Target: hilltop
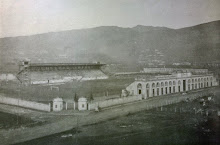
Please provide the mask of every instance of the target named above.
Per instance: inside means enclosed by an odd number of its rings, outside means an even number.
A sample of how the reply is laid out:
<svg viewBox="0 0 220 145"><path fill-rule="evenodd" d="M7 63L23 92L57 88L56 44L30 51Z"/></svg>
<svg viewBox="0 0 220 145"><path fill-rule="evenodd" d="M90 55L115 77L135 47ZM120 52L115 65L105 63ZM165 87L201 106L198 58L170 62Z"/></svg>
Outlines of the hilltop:
<svg viewBox="0 0 220 145"><path fill-rule="evenodd" d="M0 39L0 66L1 70L10 70L9 66L16 66L19 60L26 58L30 58L32 62L92 62L99 61L105 63L117 63L129 65L133 65L147 63L153 59L156 61L158 60L165 63L181 62L185 61L190 62L205 62L220 61L220 42L219 44L220 36L220 21L216 21L180 29L172 29L164 27L156 27L139 25L132 28L124 28L113 26L103 26L94 28L77 30L73 30L40 34L28 36L10 37Z"/></svg>

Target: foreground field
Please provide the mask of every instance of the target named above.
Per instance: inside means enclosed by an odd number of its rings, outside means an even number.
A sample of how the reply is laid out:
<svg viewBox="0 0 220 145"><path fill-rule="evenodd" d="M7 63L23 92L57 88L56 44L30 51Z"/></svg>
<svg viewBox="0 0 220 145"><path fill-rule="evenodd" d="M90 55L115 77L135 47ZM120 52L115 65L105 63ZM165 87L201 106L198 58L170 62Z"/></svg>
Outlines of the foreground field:
<svg viewBox="0 0 220 145"><path fill-rule="evenodd" d="M157 144L166 145L176 144L180 145L203 144L219 144L220 142L219 138L220 122L217 112L220 108L220 94L219 91L211 101L207 101L205 106L203 106L203 103L200 103L200 99L195 100L191 102L182 102L177 104L161 107L156 108L152 110L144 111L134 114L129 114L126 116L120 117L96 124L77 127L69 131L45 137L36 139L31 141L20 143L22 145L37 144L35 145L47 144L52 145L71 144L76 144L109 145L115 144L126 145L135 145L139 144L144 145L144 144L149 145ZM77 121L80 125L80 123L85 120L81 116ZM207 100L207 96L203 98Z"/></svg>
<svg viewBox="0 0 220 145"><path fill-rule="evenodd" d="M36 144L37 145L46 144L51 145L72 144L70 145L76 144L107 145L117 144L124 145L135 145L139 144L144 145L144 144L149 145L159 144L164 145L179 144L177 145L206 144L220 144L219 136L220 130L219 126L220 122L215 111L213 110L219 109L220 100L216 97L214 101L205 106L199 103L199 99L192 102L184 102L164 107L129 115L97 124L76 128L72 130L58 134L38 139L23 143L20 143L20 145ZM204 113L195 113L194 108L204 110ZM209 111L209 116L206 115L205 111Z"/></svg>

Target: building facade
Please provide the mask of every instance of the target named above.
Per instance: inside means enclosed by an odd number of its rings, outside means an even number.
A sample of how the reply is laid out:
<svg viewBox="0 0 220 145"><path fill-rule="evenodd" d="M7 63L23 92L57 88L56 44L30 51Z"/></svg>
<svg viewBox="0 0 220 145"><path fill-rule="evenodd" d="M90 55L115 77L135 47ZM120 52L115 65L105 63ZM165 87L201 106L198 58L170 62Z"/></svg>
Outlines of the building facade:
<svg viewBox="0 0 220 145"><path fill-rule="evenodd" d="M163 75L146 78L142 77L136 78L135 81L126 88L130 95L142 95L142 97L146 99L146 98L151 97L158 96L175 93L182 92L184 92L208 87L217 86L218 84L215 77L211 74L197 75L193 75L190 73L176 73L178 74L167 75Z"/></svg>

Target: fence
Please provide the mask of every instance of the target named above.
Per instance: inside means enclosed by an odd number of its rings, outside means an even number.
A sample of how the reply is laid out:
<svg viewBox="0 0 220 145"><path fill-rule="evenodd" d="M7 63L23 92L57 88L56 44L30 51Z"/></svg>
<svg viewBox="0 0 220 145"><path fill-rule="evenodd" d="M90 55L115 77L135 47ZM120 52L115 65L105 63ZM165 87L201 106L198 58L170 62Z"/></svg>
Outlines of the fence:
<svg viewBox="0 0 220 145"><path fill-rule="evenodd" d="M151 101L150 100L150 104L148 103L145 104L145 110L153 109L159 107L173 104L178 103L182 101L186 101L187 99L191 100L195 100L196 99L204 96L208 96L214 93L215 91L216 93L216 88L208 88L210 89L202 90L199 92L193 92L190 94L183 95L179 94L176 94L176 98L175 95L169 96L159 96L158 98Z"/></svg>
<svg viewBox="0 0 220 145"><path fill-rule="evenodd" d="M45 104L29 101L23 100L14 98L4 97L0 95L0 103L5 104L18 106L26 108L38 110L43 111L49 112L51 111L50 102L49 104Z"/></svg>
<svg viewBox="0 0 220 145"><path fill-rule="evenodd" d="M147 110L159 107L173 104L178 103L182 101L186 101L186 99L193 100L204 96L208 96L213 93L214 93L219 89L217 88L207 88L209 89L202 90L199 92L192 92L189 94L181 95L183 94L173 94L171 97L170 95L166 96L160 96L153 98L151 99L153 100L148 101L148 99L140 102L141 103L140 106L135 109L131 110L133 111L130 110L131 113L134 112L143 110ZM113 99L102 101L94 102L87 104L89 105L88 108L89 110L93 110L97 107L99 107L103 108L113 106L115 105L126 104L126 103L138 101L142 99L141 96L131 96L133 97L128 97Z"/></svg>
<svg viewBox="0 0 220 145"><path fill-rule="evenodd" d="M88 109L91 110L93 110L97 107L103 108L112 106L117 105L123 104L136 101L142 100L142 96L128 96L130 97L116 98L115 98L107 100L96 102L89 103Z"/></svg>

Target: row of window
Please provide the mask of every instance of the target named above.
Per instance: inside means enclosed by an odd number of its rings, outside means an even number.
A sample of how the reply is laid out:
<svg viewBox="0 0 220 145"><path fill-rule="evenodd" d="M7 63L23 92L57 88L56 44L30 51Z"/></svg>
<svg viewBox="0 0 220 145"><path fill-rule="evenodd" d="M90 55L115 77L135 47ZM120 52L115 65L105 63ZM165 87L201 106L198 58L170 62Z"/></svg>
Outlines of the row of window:
<svg viewBox="0 0 220 145"><path fill-rule="evenodd" d="M160 95L164 95L168 94L168 90L169 88L169 93L176 93L176 89L174 85L173 88L173 89L172 91L172 87L158 88L154 89L153 87L152 91L152 95L154 96L158 95L156 96ZM146 92L146 96L149 97L149 89L147 89ZM142 94L142 90L140 89L138 89L138 94ZM177 92L178 92L182 91L179 89L181 89L179 85L178 88Z"/></svg>
<svg viewBox="0 0 220 145"><path fill-rule="evenodd" d="M168 82L166 80L165 84L164 82L158 83L160 82L154 83L152 83L152 88L158 87L162 87L165 86L163 85L168 86ZM208 79L204 78L205 79L201 78L201 82L207 83L208 84L209 79L207 78ZM169 86L176 85L176 81L169 81ZM142 88L142 84L140 82L137 86L137 88ZM179 87L181 85L181 81L179 79L178 84ZM146 84L146 88L149 88L151 86L148 84ZM188 84L191 83L191 79L189 79L188 82ZM199 84L200 82L200 77L198 80ZM192 83L194 83L194 79L192 79ZM195 79L195 83L197 83L197 79ZM212 84L212 77L210 79Z"/></svg>
<svg viewBox="0 0 220 145"><path fill-rule="evenodd" d="M152 94L153 96L158 95L163 95L168 94L168 90L169 88L169 93L176 93L176 86L168 86L170 87L160 88L154 88L153 86L152 90ZM206 83L198 83L198 87L197 84L188 84L188 90L192 90L206 87L212 86L212 82L210 82L210 85L207 81ZM140 84L138 88L137 86L138 92L138 94L142 94L142 89L140 88ZM181 86L179 85L178 84L177 92L180 92L181 90ZM147 88L146 93L147 97L149 97L149 88ZM161 93L160 91L161 88Z"/></svg>

